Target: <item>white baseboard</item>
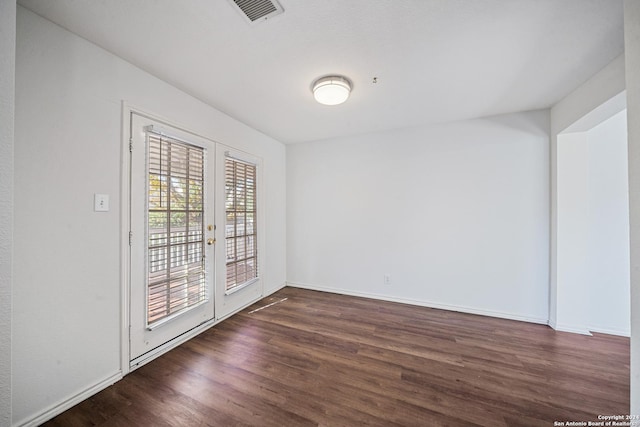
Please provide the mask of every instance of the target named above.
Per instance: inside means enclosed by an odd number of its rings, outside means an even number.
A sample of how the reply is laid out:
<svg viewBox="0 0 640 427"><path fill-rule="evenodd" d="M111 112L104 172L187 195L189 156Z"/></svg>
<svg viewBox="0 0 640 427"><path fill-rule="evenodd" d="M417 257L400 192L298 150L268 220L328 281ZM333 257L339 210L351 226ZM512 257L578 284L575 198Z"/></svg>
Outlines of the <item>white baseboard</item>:
<svg viewBox="0 0 640 427"><path fill-rule="evenodd" d="M592 327L588 327L591 332L596 333L626 337L630 337L631 335L630 330L622 330L612 329L602 328L594 326L590 326Z"/></svg>
<svg viewBox="0 0 640 427"><path fill-rule="evenodd" d="M332 288L301 283L293 282L288 282L286 286L319 291L340 294L374 299L432 308L465 313L525 322L548 325L548 319L520 315L512 313L508 313L496 311L484 310L470 307L446 304L438 303L429 301L401 298L365 292L360 292L337 288Z"/></svg>
<svg viewBox="0 0 640 427"><path fill-rule="evenodd" d="M549 326L555 330L561 332L566 332L579 334L583 335L592 336L592 335L589 329L584 327L573 325L554 323L553 326L550 322Z"/></svg>
<svg viewBox="0 0 640 427"><path fill-rule="evenodd" d="M123 377L121 372L119 371L72 397L57 404L51 407L35 417L18 422L15 426L22 427L36 427L78 404L97 393L119 381Z"/></svg>
<svg viewBox="0 0 640 427"><path fill-rule="evenodd" d="M274 288L266 289L265 288L263 298L265 298L282 289L287 286L287 283L285 282L280 285Z"/></svg>
<svg viewBox="0 0 640 427"><path fill-rule="evenodd" d="M603 328L595 326L585 326L587 327L573 325L563 324L559 324L555 322L550 321L548 325L557 331L574 333L591 336L594 335L591 333L598 333L610 335L626 337L630 337L630 330L622 330Z"/></svg>

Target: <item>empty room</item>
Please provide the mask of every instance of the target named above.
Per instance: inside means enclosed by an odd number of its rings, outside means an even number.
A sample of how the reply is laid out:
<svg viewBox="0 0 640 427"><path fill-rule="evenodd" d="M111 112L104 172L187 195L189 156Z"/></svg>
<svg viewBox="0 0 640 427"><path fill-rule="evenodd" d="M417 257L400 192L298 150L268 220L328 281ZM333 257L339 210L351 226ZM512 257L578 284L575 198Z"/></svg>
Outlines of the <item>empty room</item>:
<svg viewBox="0 0 640 427"><path fill-rule="evenodd" d="M630 0L0 0L0 427L55 426L502 426L640 425L640 2Z"/></svg>

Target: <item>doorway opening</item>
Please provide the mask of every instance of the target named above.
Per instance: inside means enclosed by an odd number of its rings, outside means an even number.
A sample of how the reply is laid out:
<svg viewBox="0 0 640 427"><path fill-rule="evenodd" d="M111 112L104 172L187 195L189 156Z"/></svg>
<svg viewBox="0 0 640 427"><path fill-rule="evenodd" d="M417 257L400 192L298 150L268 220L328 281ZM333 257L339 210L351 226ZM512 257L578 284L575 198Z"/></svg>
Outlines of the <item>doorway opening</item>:
<svg viewBox="0 0 640 427"><path fill-rule="evenodd" d="M626 94L623 92L571 125L558 135L557 158L557 317L556 329L586 334L597 332L626 336L630 335L630 286L629 217Z"/></svg>

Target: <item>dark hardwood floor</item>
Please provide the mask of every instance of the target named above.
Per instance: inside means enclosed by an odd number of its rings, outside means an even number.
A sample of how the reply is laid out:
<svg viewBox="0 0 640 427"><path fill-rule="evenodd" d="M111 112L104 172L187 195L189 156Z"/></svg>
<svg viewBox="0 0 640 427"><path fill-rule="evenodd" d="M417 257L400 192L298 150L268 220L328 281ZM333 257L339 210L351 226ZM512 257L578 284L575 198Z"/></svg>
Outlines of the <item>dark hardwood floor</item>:
<svg viewBox="0 0 640 427"><path fill-rule="evenodd" d="M50 421L45 426L325 426L553 426L555 421L597 421L598 415L629 414L629 338L597 334L592 337L557 332L546 326L291 288L287 287L126 376L124 379Z"/></svg>

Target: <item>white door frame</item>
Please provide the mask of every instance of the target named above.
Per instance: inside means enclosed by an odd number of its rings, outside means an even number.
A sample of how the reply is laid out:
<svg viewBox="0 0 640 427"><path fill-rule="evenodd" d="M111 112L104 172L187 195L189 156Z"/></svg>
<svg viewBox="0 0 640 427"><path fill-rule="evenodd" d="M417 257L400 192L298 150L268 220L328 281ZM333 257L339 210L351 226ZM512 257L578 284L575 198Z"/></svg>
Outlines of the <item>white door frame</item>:
<svg viewBox="0 0 640 427"><path fill-rule="evenodd" d="M239 152L235 149L224 145L203 135L195 133L169 119L145 109L134 106L123 100L121 106L122 117L121 150L120 215L121 228L120 233L120 243L121 251L120 255L121 337L120 369L123 376L188 340L235 313L261 299L264 295L264 290L261 284L259 293L253 294L250 300L236 307L230 312L224 310L215 312L215 317L209 321L200 325L157 349L150 351L132 365L130 359L130 295L131 288L130 271L131 249L129 244L131 225L131 195L130 182L131 160L130 153L131 117L132 113L157 121L165 123L170 126L210 141L216 145L216 151L223 149ZM264 242L265 231L264 210L258 216L258 226L259 240L258 249L260 276L264 279L265 271L266 246ZM264 209L262 163L259 158L260 171L258 177L258 209ZM216 235L219 249L217 253L223 252L224 248L220 243L224 242L224 227L218 225ZM215 275L224 270L224 265L217 264ZM218 166L216 164L216 173L219 177ZM224 219L217 221L223 224ZM216 293L214 288L214 299Z"/></svg>
<svg viewBox="0 0 640 427"><path fill-rule="evenodd" d="M125 375L131 371L145 364L215 324L215 318L202 324L173 340L147 353L138 359L135 364L131 364L130 357L130 328L131 320L130 315L131 265L130 231L132 226L131 215L131 158L130 154L132 127L131 115L133 114L166 124L171 127L194 135L212 142L214 151L217 142L201 135L196 134L177 124L157 114L129 105L126 101L122 101L122 107L121 194L121 208L120 212L121 224L121 298L121 357L120 362L122 374Z"/></svg>
<svg viewBox="0 0 640 427"><path fill-rule="evenodd" d="M131 229L133 233L130 246L131 250L130 279L130 357L133 365L137 360L146 358L145 354L173 340L201 324L214 319L215 244L204 243L209 239L213 242L215 218L215 192L217 184L215 180L215 142L183 131L166 123L134 113L130 115L133 124L131 160ZM201 257L188 261L204 268L203 274L206 297L196 304L177 313L169 314L167 318L149 325L148 320L149 288L145 285L148 281L151 266L149 257L152 252L148 247L147 220L150 216L147 205L149 180L148 173L148 162L150 133L160 137L164 135L186 150L191 147L201 153L205 162L202 169L203 177L202 186L203 193L202 214L199 243L195 245L202 250ZM174 249L165 248L167 261L172 258ZM163 274L157 278L161 280L168 271L162 267ZM187 246L177 248L184 250Z"/></svg>

